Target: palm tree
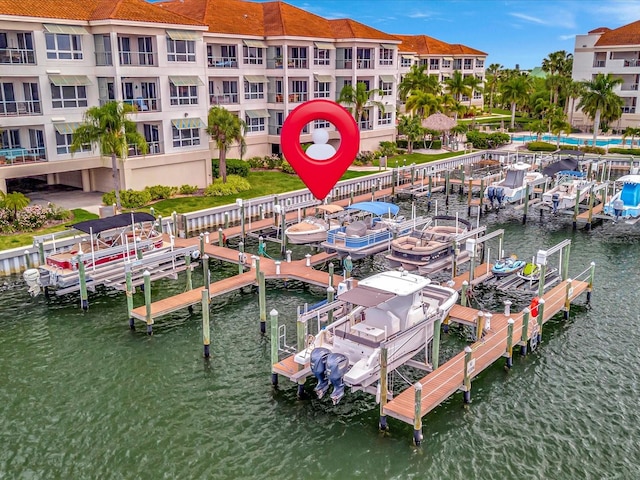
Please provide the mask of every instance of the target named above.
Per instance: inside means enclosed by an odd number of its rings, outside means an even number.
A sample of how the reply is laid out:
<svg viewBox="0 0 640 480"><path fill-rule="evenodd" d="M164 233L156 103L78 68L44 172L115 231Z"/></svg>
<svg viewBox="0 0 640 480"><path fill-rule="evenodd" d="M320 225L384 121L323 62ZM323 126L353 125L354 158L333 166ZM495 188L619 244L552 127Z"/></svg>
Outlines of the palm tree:
<svg viewBox="0 0 640 480"><path fill-rule="evenodd" d="M219 170L223 183L227 182L226 159L227 150L236 142L240 145L241 151L245 145L243 136L246 126L244 121L221 106L213 106L208 113L208 120L206 130L207 133L215 143L219 153Z"/></svg>
<svg viewBox="0 0 640 480"><path fill-rule="evenodd" d="M478 78L474 75L470 75L464 79L464 83L468 86L470 90L469 97L469 107L471 108L472 101L473 97L473 93L477 91L477 92L481 93L483 89L482 90L483 81Z"/></svg>
<svg viewBox="0 0 640 480"><path fill-rule="evenodd" d="M426 74L427 64L424 65L413 65L410 70L403 78L399 85L399 96L403 101L414 92L419 91L436 95L440 95L442 91L442 87L437 76Z"/></svg>
<svg viewBox="0 0 640 480"><path fill-rule="evenodd" d="M70 147L72 154L88 144L94 147L98 145L101 155L111 155L112 172L117 209L121 210L120 191L120 182L117 159L125 161L130 146L134 147L144 154L148 152L148 145L143 135L137 131L136 123L128 119L127 114L136 111L135 106L120 102L112 101L101 106L88 108L84 115L84 120L73 133L73 141Z"/></svg>
<svg viewBox="0 0 640 480"><path fill-rule="evenodd" d="M568 116L568 120L570 124L573 124L573 114L575 110L575 100L581 97L584 91L584 86L582 82L574 81L570 81L565 84L563 88L563 92L566 98L565 105L565 112Z"/></svg>
<svg viewBox="0 0 640 480"><path fill-rule="evenodd" d="M554 116L551 122L551 133L555 135L557 140L556 145L559 149L560 145L560 137L562 133L571 133L571 125L566 121L566 117L563 115L560 116Z"/></svg>
<svg viewBox="0 0 640 480"><path fill-rule="evenodd" d="M634 146L634 143L635 137L640 135L640 128L636 128L628 126L624 131L622 137L623 140L626 140L626 138L631 137L631 148L635 147Z"/></svg>
<svg viewBox="0 0 640 480"><path fill-rule="evenodd" d="M491 112L493 107L493 103L494 95L497 89L500 79L500 71L504 68L501 64L493 63L495 64L490 64L486 71L485 86L485 92L488 87L490 93L489 102L489 112Z"/></svg>
<svg viewBox="0 0 640 480"><path fill-rule="evenodd" d="M532 133L536 134L536 141L540 142L541 140L542 134L548 131L548 126L544 121L540 120L536 120L529 123L528 127L531 132Z"/></svg>
<svg viewBox="0 0 640 480"><path fill-rule="evenodd" d="M17 212L22 209L29 205L30 199L23 194L19 192L15 192L4 194L4 192L0 192L1 196L0 199L0 203L2 207L11 212L11 216L10 220L15 220L17 216Z"/></svg>
<svg viewBox="0 0 640 480"><path fill-rule="evenodd" d="M407 137L408 147L407 153L410 154L413 152L413 143L424 137L425 129L422 127L420 118L416 116L401 115L399 119L398 128L398 133Z"/></svg>
<svg viewBox="0 0 640 480"><path fill-rule="evenodd" d="M522 75L512 77L502 85L502 95L503 101L511 104L511 128L515 128L515 119L516 105L526 103L531 91L532 86L530 77Z"/></svg>
<svg viewBox="0 0 640 480"><path fill-rule="evenodd" d="M347 105L348 110L353 114L355 119L358 124L362 121L366 106L377 106L384 113L385 105L381 102L372 100L373 96L382 92L378 89L374 89L368 90L367 84L363 82L358 82L355 87L348 84L344 86L340 92L337 102L341 104Z"/></svg>
<svg viewBox="0 0 640 480"><path fill-rule="evenodd" d="M453 72L452 77L445 79L445 84L449 93L454 96L457 101L460 101L462 96L471 96L471 89L460 71L457 70Z"/></svg>
<svg viewBox="0 0 640 480"><path fill-rule="evenodd" d="M436 113L440 108L441 102L440 98L431 93L429 93L422 91L413 91L411 95L406 102L405 107L408 112L416 113L421 118L425 118L433 113Z"/></svg>
<svg viewBox="0 0 640 480"><path fill-rule="evenodd" d="M595 146L600 125L601 118L610 121L618 119L622 114L622 110L623 100L613 91L615 87L623 83L622 78L616 78L610 73L604 74L600 73L592 80L583 82L585 90L582 95L580 102L577 108L582 109L585 114L594 120L593 135L593 143Z"/></svg>

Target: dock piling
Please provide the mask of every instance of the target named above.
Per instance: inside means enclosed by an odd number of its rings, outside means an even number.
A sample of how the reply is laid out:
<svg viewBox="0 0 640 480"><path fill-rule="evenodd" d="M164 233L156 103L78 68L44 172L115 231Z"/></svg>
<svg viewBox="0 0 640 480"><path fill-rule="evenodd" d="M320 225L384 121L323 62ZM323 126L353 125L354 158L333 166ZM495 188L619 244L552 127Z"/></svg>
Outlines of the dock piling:
<svg viewBox="0 0 640 480"><path fill-rule="evenodd" d="M506 368L511 370L513 363L513 330L514 322L513 318L509 318L507 322L508 324L507 338L506 357Z"/></svg>
<svg viewBox="0 0 640 480"><path fill-rule="evenodd" d="M39 260L40 264L44 264L45 262L45 258L44 243L42 242L38 242L38 248Z"/></svg>
<svg viewBox="0 0 640 480"><path fill-rule="evenodd" d="M218 244L220 247L224 247L224 234L222 228L219 228L218 231Z"/></svg>
<svg viewBox="0 0 640 480"><path fill-rule="evenodd" d="M482 340L484 330L485 320L484 313L480 309L477 313L476 322L476 335L475 339L477 342Z"/></svg>
<svg viewBox="0 0 640 480"><path fill-rule="evenodd" d="M291 250L287 250L286 253L286 261L287 263L291 263L292 259L291 261L292 252Z"/></svg>
<svg viewBox="0 0 640 480"><path fill-rule="evenodd" d="M508 317L509 317L511 313L510 310L512 303L510 300L506 300L504 303L504 315Z"/></svg>
<svg viewBox="0 0 640 480"><path fill-rule="evenodd" d="M266 331L266 290L265 273L258 270L258 278L259 300L260 322L260 332L265 335Z"/></svg>
<svg viewBox="0 0 640 480"><path fill-rule="evenodd" d="M133 316L130 314L133 309L133 297L132 274L128 268L125 273L126 291L127 311L127 315L129 319L129 326L131 330L135 330L135 325Z"/></svg>
<svg viewBox="0 0 640 480"><path fill-rule="evenodd" d="M193 288L192 277L192 270L190 265L191 261L191 255L187 253L184 257L185 264L186 270L186 289L188 290L192 290Z"/></svg>
<svg viewBox="0 0 640 480"><path fill-rule="evenodd" d="M388 352L386 347L381 347L380 352L380 381L379 385L380 391L380 406L379 431L388 431L387 418L384 412L384 408L387 403L387 395L388 389L387 380L388 382L387 373Z"/></svg>
<svg viewBox="0 0 640 480"><path fill-rule="evenodd" d="M330 262L328 268L329 274L328 272L329 278L329 286L333 287L334 285L334 266L333 262Z"/></svg>
<svg viewBox="0 0 640 480"><path fill-rule="evenodd" d="M275 270L276 275L280 275L281 273L281 261L277 260L275 262L274 260Z"/></svg>
<svg viewBox="0 0 640 480"><path fill-rule="evenodd" d="M205 234L201 233L199 235L199 246L201 255L204 255L205 249L205 242L204 235Z"/></svg>
<svg viewBox="0 0 640 480"><path fill-rule="evenodd" d="M202 319L203 335L204 357L206 359L210 358L210 325L209 321L210 307L210 298L207 290L202 289Z"/></svg>
<svg viewBox="0 0 640 480"><path fill-rule="evenodd" d="M144 283L145 309L145 316L147 328L147 335L153 335L153 320L151 312L151 273L146 269L143 273Z"/></svg>
<svg viewBox="0 0 640 480"><path fill-rule="evenodd" d="M89 307L88 300L87 288L86 279L85 267L84 263L82 259L82 254L78 254L76 258L78 264L78 268L80 289L81 307L83 311L87 311Z"/></svg>
<svg viewBox="0 0 640 480"><path fill-rule="evenodd" d="M572 281L569 277L566 281L565 301L564 303L563 316L565 320L568 320L569 318L571 302L571 297L573 293Z"/></svg>
<svg viewBox="0 0 640 480"><path fill-rule="evenodd" d="M414 418L414 422L413 441L415 446L420 446L423 440L422 429L421 405L422 401L422 385L420 382L416 382L414 386L415 393Z"/></svg>
<svg viewBox="0 0 640 480"><path fill-rule="evenodd" d="M311 267L311 263L310 260L312 256L312 255L308 253L308 254L305 255L305 260L306 258L305 265L307 267Z"/></svg>
<svg viewBox="0 0 640 480"><path fill-rule="evenodd" d="M463 394L463 398L464 404L471 404L471 375L473 372L475 365L475 361L472 361L472 350L470 346L466 346L464 350L465 354L464 365L464 377Z"/></svg>
<svg viewBox="0 0 640 480"><path fill-rule="evenodd" d="M544 315L544 308L545 302L544 298L540 298L538 305L538 309L537 324L538 328L537 339L537 344L541 343L542 337L542 331Z"/></svg>
<svg viewBox="0 0 640 480"><path fill-rule="evenodd" d="M270 319L271 325L270 329L271 333L271 364L273 365L278 362L278 312L275 308L270 311ZM273 372L271 377L273 386L278 386L278 374Z"/></svg>
<svg viewBox="0 0 640 480"><path fill-rule="evenodd" d="M335 289L331 286L329 286L326 291L327 291L327 303L329 304L333 302L335 297ZM330 324L333 320L333 312L334 311L330 310L327 313L327 322Z"/></svg>
<svg viewBox="0 0 640 480"><path fill-rule="evenodd" d="M466 280L462 282L461 299L461 305L464 307L468 306L467 305L467 298L469 282Z"/></svg>
<svg viewBox="0 0 640 480"><path fill-rule="evenodd" d="M442 321L439 317L435 322L434 329L434 334L432 342L432 352L431 356L432 370L435 371L439 366L439 355L440 337L440 333Z"/></svg>
<svg viewBox="0 0 640 480"><path fill-rule="evenodd" d="M209 256L205 254L202 258L203 268L204 289L206 290L209 295L210 292L210 282L211 284L209 265Z"/></svg>
<svg viewBox="0 0 640 480"><path fill-rule="evenodd" d="M595 262L591 262L590 265L590 272L587 291L587 295L586 298L587 304L590 304L591 300L595 274Z"/></svg>
<svg viewBox="0 0 640 480"><path fill-rule="evenodd" d="M522 356L526 356L528 348L528 344L529 336L528 337L530 316L531 312L528 307L523 310L523 320L521 338L520 345L521 347L520 352Z"/></svg>

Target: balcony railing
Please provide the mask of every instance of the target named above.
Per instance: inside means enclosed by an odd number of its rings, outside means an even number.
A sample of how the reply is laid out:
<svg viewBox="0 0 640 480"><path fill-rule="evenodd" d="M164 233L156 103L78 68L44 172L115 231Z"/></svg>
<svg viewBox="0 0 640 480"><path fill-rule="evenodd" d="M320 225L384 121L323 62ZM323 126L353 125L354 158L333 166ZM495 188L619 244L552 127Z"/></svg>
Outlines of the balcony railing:
<svg viewBox="0 0 640 480"><path fill-rule="evenodd" d="M473 65L471 64L464 64L464 70L471 70L473 69Z"/></svg>
<svg viewBox="0 0 640 480"><path fill-rule="evenodd" d="M314 91L314 98L330 98L330 92L328 91Z"/></svg>
<svg viewBox="0 0 640 480"><path fill-rule="evenodd" d="M606 60L595 60L593 64L593 68L604 68L606 65Z"/></svg>
<svg viewBox="0 0 640 480"><path fill-rule="evenodd" d="M211 68L237 68L238 66L237 57L221 57L207 56L208 66Z"/></svg>
<svg viewBox="0 0 640 480"><path fill-rule="evenodd" d="M158 141L154 142L147 142L147 155L154 155L163 153L162 148L162 143ZM144 155L134 144L129 146L128 156L140 156Z"/></svg>
<svg viewBox="0 0 640 480"><path fill-rule="evenodd" d="M0 64L36 64L35 57L35 50L27 49L9 48L0 49Z"/></svg>
<svg viewBox="0 0 640 480"><path fill-rule="evenodd" d="M360 69L369 69L373 68L373 63L372 59L357 59L357 68Z"/></svg>
<svg viewBox="0 0 640 480"><path fill-rule="evenodd" d="M298 93L293 93L289 94L289 102L296 103L303 102L308 100L308 93L306 92L300 92Z"/></svg>
<svg viewBox="0 0 640 480"><path fill-rule="evenodd" d="M0 102L0 115L5 116L19 116L42 115L41 102L39 101L8 101L4 102Z"/></svg>
<svg viewBox="0 0 640 480"><path fill-rule="evenodd" d="M124 102L134 106L138 112L155 112L160 111L159 104L159 100L156 98L149 98L137 97L134 99L125 99Z"/></svg>
<svg viewBox="0 0 640 480"><path fill-rule="evenodd" d="M271 135L280 135L282 127L283 126L269 125L268 128L268 134Z"/></svg>
<svg viewBox="0 0 640 480"><path fill-rule="evenodd" d="M111 66L113 63L113 57L112 52L96 52L95 55L96 62L96 66Z"/></svg>
<svg viewBox="0 0 640 480"><path fill-rule="evenodd" d="M352 60L341 59L337 59L336 62L336 69L351 69L353 68L353 64Z"/></svg>
<svg viewBox="0 0 640 480"><path fill-rule="evenodd" d="M439 63L432 63L430 64L429 65L429 70L439 70L440 68L440 67Z"/></svg>
<svg viewBox="0 0 640 480"><path fill-rule="evenodd" d="M119 54L119 61L120 65L137 66L157 66L158 62L155 53L151 52L120 51Z"/></svg>
<svg viewBox="0 0 640 480"><path fill-rule="evenodd" d="M273 93L269 92L267 95L267 99L268 103L283 103L284 101L284 95L281 93Z"/></svg>
<svg viewBox="0 0 640 480"><path fill-rule="evenodd" d="M361 121L358 123L360 131L361 130L370 130L374 127L372 127L372 122L367 120L368 121Z"/></svg>
<svg viewBox="0 0 640 480"><path fill-rule="evenodd" d="M624 60L624 67L640 67L640 60Z"/></svg>
<svg viewBox="0 0 640 480"><path fill-rule="evenodd" d="M231 94L210 95L210 104L213 105L236 104L240 103L239 102L239 96L236 92Z"/></svg>
<svg viewBox="0 0 640 480"><path fill-rule="evenodd" d="M621 86L621 90L626 91L637 91L638 89L638 84L636 83L634 84L622 84Z"/></svg>
<svg viewBox="0 0 640 480"><path fill-rule="evenodd" d="M622 109L622 113L625 114L635 114L636 108L635 106L623 106Z"/></svg>
<svg viewBox="0 0 640 480"><path fill-rule="evenodd" d="M47 161L46 156L46 151L44 147L38 148L25 148L16 147L12 148L0 148L0 165L12 165L24 163L29 163Z"/></svg>
<svg viewBox="0 0 640 480"><path fill-rule="evenodd" d="M308 67L308 59L304 58L289 58L288 61L288 68L297 69L307 69Z"/></svg>

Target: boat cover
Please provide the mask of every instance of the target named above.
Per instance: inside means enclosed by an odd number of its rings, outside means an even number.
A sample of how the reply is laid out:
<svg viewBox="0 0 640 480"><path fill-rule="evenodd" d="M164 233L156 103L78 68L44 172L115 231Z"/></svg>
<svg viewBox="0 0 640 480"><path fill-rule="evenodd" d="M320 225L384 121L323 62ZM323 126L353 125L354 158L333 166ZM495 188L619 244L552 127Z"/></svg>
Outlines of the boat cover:
<svg viewBox="0 0 640 480"><path fill-rule="evenodd" d="M155 217L148 213L140 212L133 212L129 213L125 213L105 218L85 221L72 225L74 229L87 233L91 233L95 234L100 232L123 227L136 223L147 222L151 222L155 221Z"/></svg>
<svg viewBox="0 0 640 480"><path fill-rule="evenodd" d="M343 293L339 296L339 300L354 304L355 305L367 307L367 308L376 306L381 304L396 296L396 294L380 290L372 287L364 286L357 286Z"/></svg>
<svg viewBox="0 0 640 480"><path fill-rule="evenodd" d="M367 225L362 221L356 221L346 226L345 231L345 235L349 237L357 236L361 237L365 235L367 231Z"/></svg>
<svg viewBox="0 0 640 480"><path fill-rule="evenodd" d="M578 169L579 162L576 158L568 157L559 160L548 165L543 168L542 173L545 176L552 177L561 171L566 170L571 170L573 171Z"/></svg>
<svg viewBox="0 0 640 480"><path fill-rule="evenodd" d="M524 186L525 170L508 170L504 179L500 186L511 188L516 188Z"/></svg>
<svg viewBox="0 0 640 480"><path fill-rule="evenodd" d="M390 213L392 215L396 215L399 211L399 207L396 205L390 203L377 201L370 201L366 202L357 202L345 208L348 210L358 210L368 212L380 216L386 215Z"/></svg>

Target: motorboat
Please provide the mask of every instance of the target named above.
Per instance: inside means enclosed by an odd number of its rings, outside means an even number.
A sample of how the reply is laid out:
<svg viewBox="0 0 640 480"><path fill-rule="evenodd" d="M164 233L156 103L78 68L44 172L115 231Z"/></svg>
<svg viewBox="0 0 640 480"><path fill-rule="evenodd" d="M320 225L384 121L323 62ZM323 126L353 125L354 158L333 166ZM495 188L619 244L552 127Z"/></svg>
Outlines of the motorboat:
<svg viewBox="0 0 640 480"><path fill-rule="evenodd" d="M161 231L156 229L156 219L148 213L140 212L131 212L104 218L75 223L68 233L78 240L66 247L62 247L45 258L45 262L36 269L29 269L23 274L33 296L39 292L41 287L63 288L79 284L78 268L81 261L89 278L94 268L110 265L126 259L135 259L142 253L163 247L164 243Z"/></svg>
<svg viewBox="0 0 640 480"><path fill-rule="evenodd" d="M563 170L555 174L555 186L543 194L542 204L551 208L554 213L558 211L575 207L576 203L580 203L588 197L592 182L586 180L585 174L581 171Z"/></svg>
<svg viewBox="0 0 640 480"><path fill-rule="evenodd" d="M523 162L518 162L507 167L505 178L500 181L491 183L485 191L485 196L492 206L499 207L506 203L514 203L519 202L524 199L528 185L534 183L543 178L542 173L531 171L531 165Z"/></svg>
<svg viewBox="0 0 640 480"><path fill-rule="evenodd" d="M348 289L349 283L339 284L335 311L342 313L334 315L335 320L325 326L320 326L315 336L310 336L305 348L294 355L294 362L309 368L318 381L315 391L320 399L334 385L330 397L335 405L343 396L346 385L355 391L360 390L370 391L370 387L380 380L380 359L382 349L386 350L388 373L408 362L420 352L424 352L433 337L435 321L444 320L458 299L458 293L451 288L434 284L427 278L405 271L385 271L359 281L357 286Z"/></svg>
<svg viewBox="0 0 640 480"><path fill-rule="evenodd" d="M406 221L404 217L399 214L399 208L396 204L378 201L359 202L345 208L348 212L357 213L358 217L355 221L347 220L345 225L328 230L327 239L320 245L329 253L336 253L342 258L350 255L353 261L382 251L388 249L391 241L394 237L408 234L411 230L427 222L426 218L421 217Z"/></svg>
<svg viewBox="0 0 640 480"><path fill-rule="evenodd" d="M299 244L320 243L326 240L328 230L341 226L344 213L343 207L333 204L321 205L316 207L317 212L315 216L308 216L298 223L292 225L285 229L285 234L289 243L294 244Z"/></svg>
<svg viewBox="0 0 640 480"><path fill-rule="evenodd" d="M518 259L516 255L511 255L508 257L502 258L496 261L492 266L491 270L494 276L501 277L514 274L522 270L525 266L526 262Z"/></svg>
<svg viewBox="0 0 640 480"><path fill-rule="evenodd" d="M603 209L605 215L609 215L613 217L617 220L621 218L627 219L640 217L640 174L624 175L615 181L622 184L622 189L613 196L610 201L606 203Z"/></svg>
<svg viewBox="0 0 640 480"><path fill-rule="evenodd" d="M455 253L456 240L463 234L472 229L471 223L466 220L457 217L445 215L433 216L432 221L419 228L414 229L407 235L397 238L391 242L390 252L386 257L391 267L401 267L407 270L418 270L422 274L429 274L442 269L451 264ZM461 263L471 258L469 252L463 249L459 251L457 261Z"/></svg>

